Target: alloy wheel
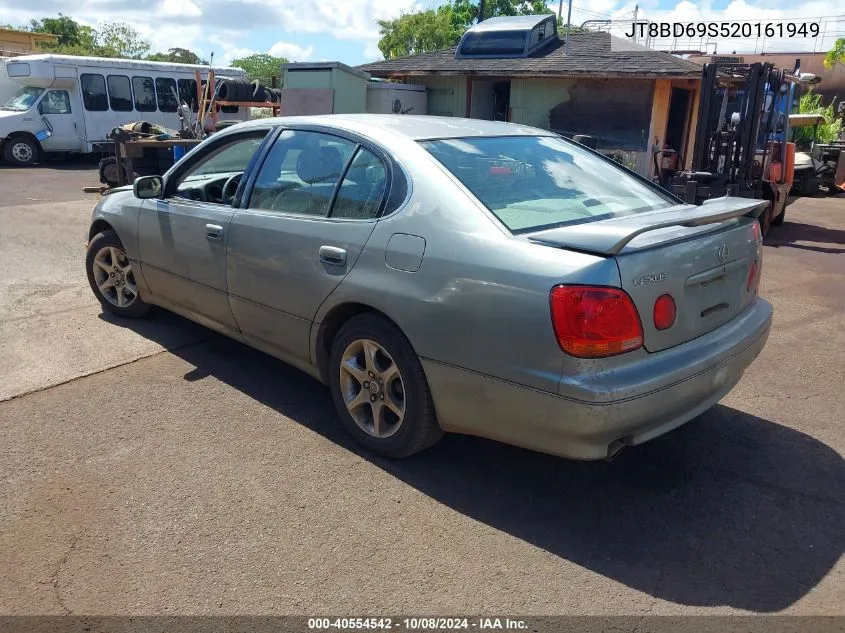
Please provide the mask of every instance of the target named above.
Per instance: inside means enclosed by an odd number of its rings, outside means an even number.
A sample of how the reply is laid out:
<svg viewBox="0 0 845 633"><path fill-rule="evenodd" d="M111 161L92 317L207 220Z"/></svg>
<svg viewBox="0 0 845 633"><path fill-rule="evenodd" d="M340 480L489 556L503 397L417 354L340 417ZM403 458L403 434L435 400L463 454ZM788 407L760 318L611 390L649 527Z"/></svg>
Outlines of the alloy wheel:
<svg viewBox="0 0 845 633"><path fill-rule="evenodd" d="M121 308L129 308L138 298L137 284L131 264L124 252L118 248L111 246L105 246L99 250L94 258L92 266L94 279L98 289L104 298L112 304Z"/></svg>
<svg viewBox="0 0 845 633"><path fill-rule="evenodd" d="M341 358L339 379L344 402L348 411L358 426L369 435L381 439L394 435L400 428L405 417L406 407L404 384L398 366L384 347L371 339L358 339L349 344Z"/></svg>

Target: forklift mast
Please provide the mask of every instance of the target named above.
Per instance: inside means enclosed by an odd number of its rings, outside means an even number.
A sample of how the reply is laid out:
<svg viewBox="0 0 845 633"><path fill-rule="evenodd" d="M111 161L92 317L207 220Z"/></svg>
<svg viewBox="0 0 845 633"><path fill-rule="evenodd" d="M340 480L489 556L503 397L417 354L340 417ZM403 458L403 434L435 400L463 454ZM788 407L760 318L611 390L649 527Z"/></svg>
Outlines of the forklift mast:
<svg viewBox="0 0 845 633"><path fill-rule="evenodd" d="M785 77L783 70L777 69L770 63L738 64L704 64L694 148L690 170L677 173L672 180L671 191L689 203L700 204L708 198L729 195L753 198L763 198L764 171L774 132L778 126L777 111L784 100L780 98Z"/></svg>

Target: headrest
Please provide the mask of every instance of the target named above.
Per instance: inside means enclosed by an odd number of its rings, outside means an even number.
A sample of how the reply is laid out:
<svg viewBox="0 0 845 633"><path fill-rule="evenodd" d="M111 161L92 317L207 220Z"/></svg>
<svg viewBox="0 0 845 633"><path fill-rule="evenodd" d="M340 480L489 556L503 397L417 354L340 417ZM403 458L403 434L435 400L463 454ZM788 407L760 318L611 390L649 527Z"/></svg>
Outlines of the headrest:
<svg viewBox="0 0 845 633"><path fill-rule="evenodd" d="M329 181L340 177L344 165L339 151L333 147L312 146L303 149L298 158L296 168L298 177L303 181L309 184Z"/></svg>

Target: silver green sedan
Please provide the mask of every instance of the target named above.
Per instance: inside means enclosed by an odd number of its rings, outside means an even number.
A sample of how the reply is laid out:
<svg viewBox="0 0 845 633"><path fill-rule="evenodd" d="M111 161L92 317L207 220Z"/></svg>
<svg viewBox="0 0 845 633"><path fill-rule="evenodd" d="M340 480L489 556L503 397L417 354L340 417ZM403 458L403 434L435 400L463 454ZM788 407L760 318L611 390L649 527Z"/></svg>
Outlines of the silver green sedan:
<svg viewBox="0 0 845 633"><path fill-rule="evenodd" d="M591 150L543 130L498 122L422 116L333 115L256 120L230 127L198 146L164 175L138 178L133 188L109 194L94 208L85 263L91 287L105 310L125 317L142 317L156 304L286 361L329 385L343 426L368 450L390 457L406 457L435 443L445 431L472 434L572 458L597 460L671 430L706 411L728 393L766 343L772 316L771 305L758 297L762 249L758 217L768 202L726 197L691 207Z"/></svg>

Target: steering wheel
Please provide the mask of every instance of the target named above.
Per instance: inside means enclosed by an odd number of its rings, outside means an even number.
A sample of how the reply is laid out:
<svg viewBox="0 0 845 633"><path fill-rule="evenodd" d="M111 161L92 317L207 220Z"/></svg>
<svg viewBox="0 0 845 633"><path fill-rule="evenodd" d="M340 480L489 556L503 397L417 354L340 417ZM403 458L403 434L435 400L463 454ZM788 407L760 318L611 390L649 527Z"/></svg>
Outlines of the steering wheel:
<svg viewBox="0 0 845 633"><path fill-rule="evenodd" d="M223 203L231 205L233 202L238 186L243 174L236 174L227 179L222 189L222 199ZM231 195L229 192L231 188Z"/></svg>

